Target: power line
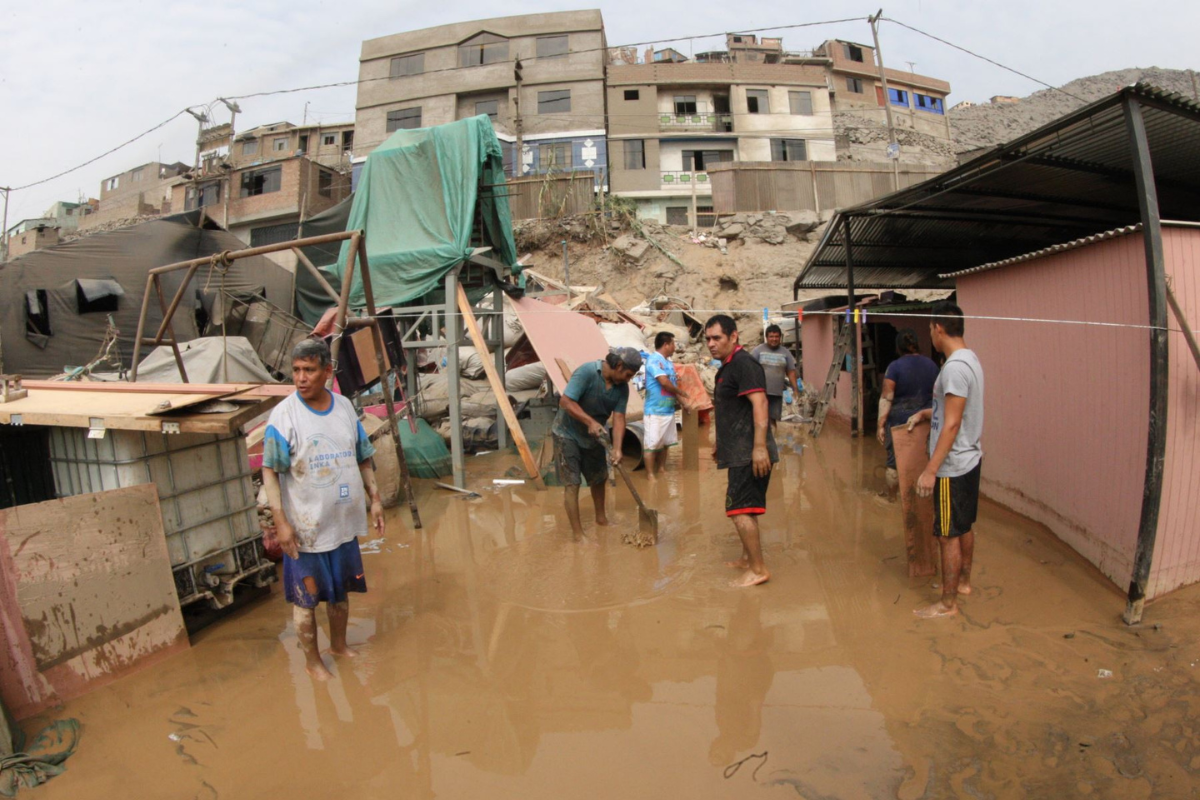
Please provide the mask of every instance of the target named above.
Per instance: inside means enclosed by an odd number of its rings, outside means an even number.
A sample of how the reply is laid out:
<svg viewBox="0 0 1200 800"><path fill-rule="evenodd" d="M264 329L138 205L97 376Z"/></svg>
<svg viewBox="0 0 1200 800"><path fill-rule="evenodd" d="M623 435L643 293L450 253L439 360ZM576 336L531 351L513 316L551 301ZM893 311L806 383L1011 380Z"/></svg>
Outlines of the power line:
<svg viewBox="0 0 1200 800"><path fill-rule="evenodd" d="M974 52L964 47L952 43L946 40L916 28L900 21L884 17L884 21L890 22L939 42L962 52L1041 85L1047 88L1061 93L1078 101L1086 103L1087 101L1060 88L1000 63L992 59Z"/></svg>

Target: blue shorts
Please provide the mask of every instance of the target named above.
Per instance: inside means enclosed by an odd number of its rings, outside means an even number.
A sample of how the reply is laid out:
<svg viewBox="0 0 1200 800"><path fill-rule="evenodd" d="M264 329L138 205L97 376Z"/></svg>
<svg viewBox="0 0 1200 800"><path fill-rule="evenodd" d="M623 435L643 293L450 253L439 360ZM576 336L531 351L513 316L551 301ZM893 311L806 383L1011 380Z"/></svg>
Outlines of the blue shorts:
<svg viewBox="0 0 1200 800"><path fill-rule="evenodd" d="M356 537L344 543L334 550L320 553L299 553L295 560L285 554L283 560L283 581L286 601L303 608L314 608L321 602L334 603L346 601L349 592L365 593L367 589L359 545ZM312 578L316 593L309 593L305 578Z"/></svg>

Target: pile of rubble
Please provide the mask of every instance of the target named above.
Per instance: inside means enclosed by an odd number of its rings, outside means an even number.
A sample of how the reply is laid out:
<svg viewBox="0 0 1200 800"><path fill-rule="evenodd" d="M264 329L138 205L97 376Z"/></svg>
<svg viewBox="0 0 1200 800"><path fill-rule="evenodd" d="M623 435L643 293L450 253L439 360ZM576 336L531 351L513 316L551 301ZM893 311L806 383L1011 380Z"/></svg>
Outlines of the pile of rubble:
<svg viewBox="0 0 1200 800"><path fill-rule="evenodd" d="M748 243L761 243L780 245L792 239L803 241L815 241L819 236L820 228L833 215L829 211L819 213L809 210L783 212L739 213L719 218L712 235L698 242L723 250L729 241L738 240Z"/></svg>

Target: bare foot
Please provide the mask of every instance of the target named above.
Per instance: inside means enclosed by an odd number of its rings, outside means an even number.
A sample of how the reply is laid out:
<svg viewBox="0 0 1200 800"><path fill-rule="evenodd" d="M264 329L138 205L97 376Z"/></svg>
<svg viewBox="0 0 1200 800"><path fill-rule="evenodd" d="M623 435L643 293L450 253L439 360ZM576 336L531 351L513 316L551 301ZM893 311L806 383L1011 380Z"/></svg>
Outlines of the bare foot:
<svg viewBox="0 0 1200 800"><path fill-rule="evenodd" d="M596 526L606 527L611 525L606 516L598 514L596 517Z"/></svg>
<svg viewBox="0 0 1200 800"><path fill-rule="evenodd" d="M319 658L315 661L310 661L306 663L306 671L312 679L321 682L326 682L334 677Z"/></svg>
<svg viewBox="0 0 1200 800"><path fill-rule="evenodd" d="M956 615L958 612L957 606L947 607L940 601L927 606L913 611L914 615L922 619L928 619L952 616Z"/></svg>
<svg viewBox="0 0 1200 800"><path fill-rule="evenodd" d="M968 595L972 594L972 589L969 583L965 583L960 580L959 585L956 592L960 595Z"/></svg>
<svg viewBox="0 0 1200 800"><path fill-rule="evenodd" d="M749 563L747 558L744 557L739 559L724 562L726 566L738 569L745 570L749 570Z"/></svg>
<svg viewBox="0 0 1200 800"><path fill-rule="evenodd" d="M766 571L760 574L747 569L745 573L739 578L730 583L731 588L743 588L758 585L768 581L770 577L770 573Z"/></svg>
<svg viewBox="0 0 1200 800"><path fill-rule="evenodd" d="M350 658L355 658L360 655L357 650L347 645L343 645L342 647L331 647L329 651L332 655L338 656L342 656Z"/></svg>
<svg viewBox="0 0 1200 800"><path fill-rule="evenodd" d="M584 535L576 539L575 542L587 548L595 548L599 547L599 542L597 539Z"/></svg>

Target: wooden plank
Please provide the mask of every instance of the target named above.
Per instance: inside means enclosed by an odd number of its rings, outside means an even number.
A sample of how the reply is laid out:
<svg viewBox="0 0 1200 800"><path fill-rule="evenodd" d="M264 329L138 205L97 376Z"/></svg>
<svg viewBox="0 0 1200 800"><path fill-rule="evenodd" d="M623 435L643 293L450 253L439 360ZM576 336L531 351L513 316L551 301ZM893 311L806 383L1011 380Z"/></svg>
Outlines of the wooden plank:
<svg viewBox="0 0 1200 800"><path fill-rule="evenodd" d="M904 424L891 429L899 479L900 499L909 577L937 575L937 553L933 538L933 497L920 498L916 492L917 480L928 464L928 442L930 427L928 423L922 423L909 432Z"/></svg>
<svg viewBox="0 0 1200 800"><path fill-rule="evenodd" d="M499 376L484 338L479 328L470 303L464 290L460 284L457 289L457 305L462 314L470 337L482 361L488 381L496 397L497 403L504 416L529 476L535 483L539 489L545 488L534 457L508 397L505 387Z"/></svg>
<svg viewBox="0 0 1200 800"><path fill-rule="evenodd" d="M11 424L13 415L19 415L22 424L67 427L92 427L92 420L100 420L103 427L121 430L161 431L164 421L178 424L182 433L234 433L245 422L273 407L281 398L233 395L243 407L236 411L208 414L180 413L155 416L151 413L163 402L190 404L219 398L221 396L102 392L98 393L64 392L31 389L28 398L0 405L0 423Z"/></svg>
<svg viewBox="0 0 1200 800"><path fill-rule="evenodd" d="M2 528L16 582L16 598L40 682L60 701L79 696L189 646L170 567L156 485L143 485L16 507L3 511ZM25 717L45 707L48 699L43 692L27 697L13 712Z"/></svg>

